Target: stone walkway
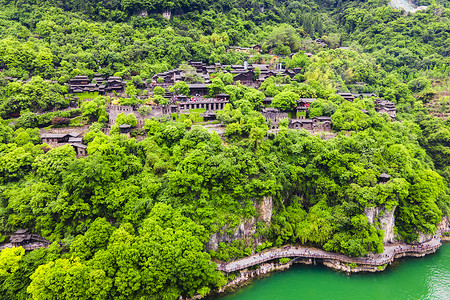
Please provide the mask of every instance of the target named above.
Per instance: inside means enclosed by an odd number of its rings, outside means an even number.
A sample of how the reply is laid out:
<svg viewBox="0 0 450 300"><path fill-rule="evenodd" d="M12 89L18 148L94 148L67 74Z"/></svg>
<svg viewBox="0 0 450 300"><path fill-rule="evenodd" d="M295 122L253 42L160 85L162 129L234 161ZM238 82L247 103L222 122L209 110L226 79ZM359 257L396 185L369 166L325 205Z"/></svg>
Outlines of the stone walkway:
<svg viewBox="0 0 450 300"><path fill-rule="evenodd" d="M285 246L282 248L273 249L248 257L225 264L218 264L217 269L226 273L243 269L269 261L280 258L289 258L293 259L302 258L313 258L337 260L344 263L354 263L362 265L380 266L391 262L395 259L395 255L401 253L421 254L436 250L442 245L441 238L441 232L439 232L429 241L417 245L401 244L384 247L384 252L380 254L370 254L365 257L349 257L342 254L338 254L314 248L301 246Z"/></svg>

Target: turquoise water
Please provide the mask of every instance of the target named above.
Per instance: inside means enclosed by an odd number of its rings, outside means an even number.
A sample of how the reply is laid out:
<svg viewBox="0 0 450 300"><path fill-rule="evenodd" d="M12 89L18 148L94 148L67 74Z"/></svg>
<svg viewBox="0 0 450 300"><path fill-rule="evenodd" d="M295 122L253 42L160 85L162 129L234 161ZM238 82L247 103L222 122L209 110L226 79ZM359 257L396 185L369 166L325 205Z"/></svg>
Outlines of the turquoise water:
<svg viewBox="0 0 450 300"><path fill-rule="evenodd" d="M419 258L405 258L397 260L383 272L347 275L327 268L322 265L313 266L295 265L289 270L272 274L270 277L256 280L253 284L234 293L220 298L220 300L248 300L252 299L264 300L307 299L368 299L372 300L379 299L385 300L398 299L450 299L450 244L446 243L434 254Z"/></svg>

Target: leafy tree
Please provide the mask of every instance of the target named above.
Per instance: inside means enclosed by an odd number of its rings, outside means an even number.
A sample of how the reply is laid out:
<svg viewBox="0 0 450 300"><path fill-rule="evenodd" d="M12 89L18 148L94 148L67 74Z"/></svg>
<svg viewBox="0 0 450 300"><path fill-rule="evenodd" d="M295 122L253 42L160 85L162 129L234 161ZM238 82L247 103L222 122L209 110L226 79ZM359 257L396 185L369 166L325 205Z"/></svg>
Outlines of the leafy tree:
<svg viewBox="0 0 450 300"><path fill-rule="evenodd" d="M211 84L208 85L208 94L210 97L214 97L218 94L224 92L224 88L225 86L221 79L217 78L214 78L211 83Z"/></svg>
<svg viewBox="0 0 450 300"><path fill-rule="evenodd" d="M164 96L165 92L164 88L157 86L155 86L153 90L155 96L156 95Z"/></svg>
<svg viewBox="0 0 450 300"><path fill-rule="evenodd" d="M275 96L272 102L272 106L283 111L292 110L296 105L299 98L298 94L297 94L293 92L281 92Z"/></svg>
<svg viewBox="0 0 450 300"><path fill-rule="evenodd" d="M188 96L190 92L190 89L187 83L183 81L178 81L180 82L176 82L174 86L172 86L169 90L175 94L176 95L183 95Z"/></svg>
<svg viewBox="0 0 450 300"><path fill-rule="evenodd" d="M140 115L145 116L151 115L150 114L152 110L151 106L147 105L143 105L139 107L138 111Z"/></svg>

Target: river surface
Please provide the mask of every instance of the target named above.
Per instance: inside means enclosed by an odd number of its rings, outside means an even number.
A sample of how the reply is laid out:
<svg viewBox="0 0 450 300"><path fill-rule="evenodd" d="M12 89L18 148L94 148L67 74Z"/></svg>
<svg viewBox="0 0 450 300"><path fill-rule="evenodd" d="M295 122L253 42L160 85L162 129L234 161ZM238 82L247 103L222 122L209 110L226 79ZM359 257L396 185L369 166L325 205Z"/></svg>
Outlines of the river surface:
<svg viewBox="0 0 450 300"><path fill-rule="evenodd" d="M402 258L397 260L383 272L371 273L361 273L348 276L343 273L334 271L321 265L311 266L296 264L287 271L275 273L268 277L254 281L254 283L234 293L220 298L220 300L255 300L316 299L367 299L374 300L379 299L383 300L400 299L450 299L450 243L444 243L436 253L420 258Z"/></svg>

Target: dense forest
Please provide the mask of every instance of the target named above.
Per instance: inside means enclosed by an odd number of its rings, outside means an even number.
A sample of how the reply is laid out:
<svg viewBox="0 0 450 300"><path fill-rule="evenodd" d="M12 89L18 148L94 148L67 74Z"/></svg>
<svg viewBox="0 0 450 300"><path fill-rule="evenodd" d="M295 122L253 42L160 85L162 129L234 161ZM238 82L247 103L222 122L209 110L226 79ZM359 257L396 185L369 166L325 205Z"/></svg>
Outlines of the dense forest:
<svg viewBox="0 0 450 300"><path fill-rule="evenodd" d="M0 0L0 156L0 238L3 242L9 234L23 227L53 242L47 247L25 252L23 248L6 248L0 252L0 294L2 299L167 299L205 295L227 283L226 277L216 270L216 263L250 255L266 248L288 244L305 244L356 257L383 252L383 232L377 224L370 224L364 212L366 208L395 209L396 236L407 243L417 240L420 234L434 234L443 216L450 216L450 121L430 115L427 104L433 101L447 102L440 94L449 88L447 80L450 74L450 12L447 1L416 1L429 8L412 14L392 9L386 0L353 1L317 0L283 1L270 0L120 1L16 1ZM141 104L137 89L152 81L152 75L174 68L188 60L227 64L258 63L267 59L269 52L279 55L284 68L303 68L294 78L269 77L257 89L230 82L225 74L217 74L209 87L210 94L228 93L231 101L216 115L225 127L224 138L202 126L195 115L175 120L148 119L144 124L145 136L141 141L120 134L116 125L107 136L102 130L108 121L107 104L116 101L122 104ZM336 137L327 140L302 130L291 130L282 121L278 134L268 133L269 125L260 113L265 97L273 97L273 106L288 112L300 97L317 98L310 108L309 116L331 116ZM92 77L96 73L128 79L127 98L95 97L70 110L69 80L78 74ZM71 145L54 148L41 143L40 129L64 123L68 125L88 124L91 130L83 137L89 156L78 159ZM376 112L371 97L348 102L338 92L374 93L397 106L397 122ZM257 218L257 230L251 238L222 242L212 250L209 241L215 233L232 235L241 222ZM266 197L274 200L271 223L258 220L257 205ZM233 46L247 46L261 44L262 52L256 55L226 50ZM393 177L385 184L378 184L381 172ZM328 44L325 48L315 43L316 38ZM157 99L159 93L156 88L151 94Z"/></svg>

